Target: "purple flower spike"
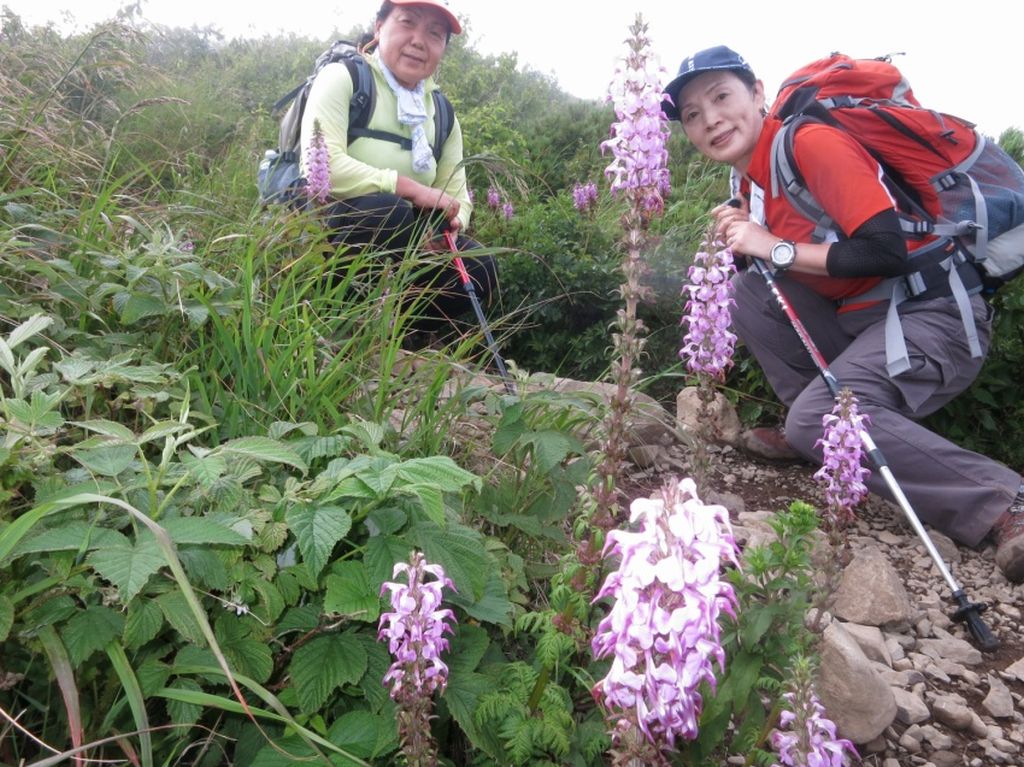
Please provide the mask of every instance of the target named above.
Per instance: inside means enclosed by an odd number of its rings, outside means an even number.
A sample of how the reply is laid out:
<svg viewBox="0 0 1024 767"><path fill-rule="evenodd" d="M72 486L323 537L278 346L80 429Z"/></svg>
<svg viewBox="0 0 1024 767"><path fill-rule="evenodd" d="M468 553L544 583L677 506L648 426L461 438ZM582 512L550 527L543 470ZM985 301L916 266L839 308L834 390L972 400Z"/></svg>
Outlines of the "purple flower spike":
<svg viewBox="0 0 1024 767"><path fill-rule="evenodd" d="M487 191L486 201L488 206L492 209L498 209L501 204L501 195L497 188L490 186Z"/></svg>
<svg viewBox="0 0 1024 767"><path fill-rule="evenodd" d="M619 719L637 727L659 749L674 749L676 739L694 740L702 705L699 687L703 681L716 686L712 663L725 666L718 622L721 611L733 614L737 603L732 588L718 578L723 563L737 564L737 550L726 509L719 505L705 505L699 500L692 478L665 489L661 499L637 499L631 505L630 522L640 524L637 532L610 531L604 553L622 558L617 570L609 575L597 597L612 598L611 612L600 622L592 645L596 658L613 657L609 674L596 685L594 692ZM629 731L619 725L615 731Z"/></svg>
<svg viewBox="0 0 1024 767"><path fill-rule="evenodd" d="M859 413L857 399L849 389L842 389L839 394L832 412L823 416L824 436L815 444L823 447L823 465L813 476L825 484L825 498L830 509L840 523L852 521L854 509L867 494L866 480L871 472L864 466L861 433L868 421L867 415Z"/></svg>
<svg viewBox="0 0 1024 767"><path fill-rule="evenodd" d="M390 591L390 601L394 611L382 614L380 618L379 639L388 639L389 651L395 660L383 680L385 684L391 683L391 697L397 701L410 696L428 697L437 689L443 690L447 681L448 669L440 655L448 649L448 641L443 634L452 632L449 622L455 622L452 610L440 608L443 586L455 590L440 565L428 565L420 552L414 552L409 563L396 563L392 577L405 572L409 583L383 582L381 593ZM435 580L424 582L425 573L434 576Z"/></svg>
<svg viewBox="0 0 1024 767"><path fill-rule="evenodd" d="M502 214L506 220L510 220L514 215L514 208L510 201L506 201L502 206L501 210Z"/></svg>
<svg viewBox="0 0 1024 767"><path fill-rule="evenodd" d="M662 96L661 80L665 72L651 52L645 26L638 21L628 42L630 53L609 88L609 100L613 102L617 120L611 127L611 138L601 143L601 151L611 150L614 158L605 171L613 194L623 193L635 199L647 214L661 213L670 185L667 144L669 133L667 120L661 108Z"/></svg>
<svg viewBox="0 0 1024 767"><path fill-rule="evenodd" d="M837 738L836 725L824 715L825 711L816 695L812 691L803 699L791 692L783 695L792 710L784 710L780 717L780 728L789 728L786 732L781 729L773 732L770 739L772 746L779 756L781 764L777 763L772 767L843 767L849 763L846 751L858 758L858 753L849 740Z"/></svg>
<svg viewBox="0 0 1024 767"><path fill-rule="evenodd" d="M313 135L311 138L308 153L307 193L310 198L322 204L327 202L330 192L330 173L328 152L324 136L320 127L319 122L315 122Z"/></svg>
<svg viewBox="0 0 1024 767"><path fill-rule="evenodd" d="M731 250L722 248L709 234L688 271L689 284L684 287L684 292L689 294L683 321L689 326L679 355L686 361L688 369L694 373L704 373L715 379L724 380L726 373L733 363L733 353L737 338L729 329L731 322L730 307L733 303L731 277L736 272Z"/></svg>
<svg viewBox="0 0 1024 767"><path fill-rule="evenodd" d="M597 188L595 182L588 182L585 184L576 183L573 188L573 203L575 208L582 213L588 211L596 204L598 197Z"/></svg>

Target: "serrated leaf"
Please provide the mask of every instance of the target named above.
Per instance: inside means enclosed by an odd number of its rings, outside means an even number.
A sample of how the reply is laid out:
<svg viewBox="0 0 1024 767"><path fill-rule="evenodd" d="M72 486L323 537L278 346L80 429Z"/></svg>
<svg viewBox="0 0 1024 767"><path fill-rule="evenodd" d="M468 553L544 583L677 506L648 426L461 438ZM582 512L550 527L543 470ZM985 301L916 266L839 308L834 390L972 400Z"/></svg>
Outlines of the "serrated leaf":
<svg viewBox="0 0 1024 767"><path fill-rule="evenodd" d="M191 428L189 425L176 421L161 421L146 429L136 442L143 444L177 434Z"/></svg>
<svg viewBox="0 0 1024 767"><path fill-rule="evenodd" d="M383 680L391 664L392 660L385 645L373 636L361 633L356 635L366 651L367 657L367 669L359 684L364 696L374 712L379 713L392 703L387 689L384 685Z"/></svg>
<svg viewBox="0 0 1024 767"><path fill-rule="evenodd" d="M229 440L215 449L218 454L234 454L244 456L261 462L281 463L292 466L304 473L309 469L306 464L295 451L281 442L264 437L253 436Z"/></svg>
<svg viewBox="0 0 1024 767"><path fill-rule="evenodd" d="M481 480L474 474L458 466L452 459L445 456L433 456L407 460L398 465L398 477L408 483L418 484L433 485L443 492L456 492L470 485L479 487Z"/></svg>
<svg viewBox="0 0 1024 767"><path fill-rule="evenodd" d="M136 458L137 450L134 445L113 445L109 446L89 449L74 449L70 451L71 456L89 471L100 476L115 477L128 468Z"/></svg>
<svg viewBox="0 0 1024 767"><path fill-rule="evenodd" d="M41 552L91 550L108 546L129 545L128 539L118 531L99 527L80 521L70 521L61 525L35 534L30 538L23 538L11 553L11 559L30 553L43 553Z"/></svg>
<svg viewBox="0 0 1024 767"><path fill-rule="evenodd" d="M202 517L179 517L162 520L163 527L174 542L179 545L223 545L232 546L248 544L249 540L238 532L210 519Z"/></svg>
<svg viewBox="0 0 1024 767"><path fill-rule="evenodd" d="M227 472L227 461L223 456L213 455L207 455L199 458L189 453L184 453L181 459L182 463L201 486L208 488Z"/></svg>
<svg viewBox="0 0 1024 767"><path fill-rule="evenodd" d="M388 745L397 745L397 729L393 718L387 719L367 711L355 710L342 715L331 727L327 736L329 740L339 747L360 758L370 758L391 750Z"/></svg>
<svg viewBox="0 0 1024 767"><path fill-rule="evenodd" d="M351 519L345 510L336 506L305 505L290 508L286 514L286 521L296 537L305 562L314 577L318 576L328 560L336 544L345 537L351 528Z"/></svg>
<svg viewBox="0 0 1024 767"><path fill-rule="evenodd" d="M200 625L184 597L180 591L176 590L159 595L155 600L168 623L188 641L201 646L205 645L206 641Z"/></svg>
<svg viewBox="0 0 1024 767"><path fill-rule="evenodd" d="M426 517L436 524L443 527L446 523L445 508L442 491L434 485L418 484L409 484L402 487L404 491L417 497Z"/></svg>
<svg viewBox="0 0 1024 767"><path fill-rule="evenodd" d="M151 696L165 685L171 673L171 669L169 665L154 658L150 658L143 662L136 668L136 676L143 694L147 697Z"/></svg>
<svg viewBox="0 0 1024 767"><path fill-rule="evenodd" d="M482 597L490 575L497 568L494 559L486 551L482 537L475 530L459 525L452 525L443 529L430 522L424 522L414 526L407 535L407 540L422 551L429 562L442 565L446 573L462 596L475 602Z"/></svg>
<svg viewBox="0 0 1024 767"><path fill-rule="evenodd" d="M14 617L14 606L11 600L0 593L0 642L6 640L13 625Z"/></svg>
<svg viewBox="0 0 1024 767"><path fill-rule="evenodd" d="M128 295L122 294L115 296L114 305L119 312L120 318L124 324L129 325L147 317L163 315L167 310L167 306L163 300L149 294L132 293Z"/></svg>
<svg viewBox="0 0 1024 767"><path fill-rule="evenodd" d="M172 723L180 725L191 725L197 722L202 713L203 709L200 705L169 697L166 701L167 711ZM171 690L185 690L195 692L202 692L202 687L192 678L180 677L168 686Z"/></svg>
<svg viewBox="0 0 1024 767"><path fill-rule="evenodd" d="M275 626L275 634L280 635L291 631L307 632L316 628L319 624L320 608L316 605L303 605L298 607L292 607L285 611L281 619Z"/></svg>
<svg viewBox="0 0 1024 767"><path fill-rule="evenodd" d="M326 579L326 593L323 608L325 612L341 614L365 622L376 622L379 616L380 608L379 592L371 584L365 565L361 560L335 563Z"/></svg>
<svg viewBox="0 0 1024 767"><path fill-rule="evenodd" d="M470 672L475 670L482 659L490 643L490 639L486 631L483 627L461 622L455 629L455 633L450 640L450 648L447 654L447 662L450 672Z"/></svg>
<svg viewBox="0 0 1024 767"><path fill-rule="evenodd" d="M42 628L65 620L74 615L77 611L76 603L67 595L45 597L44 601L26 612L23 619L24 631L31 634L37 632Z"/></svg>
<svg viewBox="0 0 1024 767"><path fill-rule="evenodd" d="M542 473L547 473L567 457L572 447L572 443L566 435L560 432L552 430L544 430L531 434L530 441L534 447L534 456L537 467Z"/></svg>
<svg viewBox="0 0 1024 767"><path fill-rule="evenodd" d="M273 670L273 660L270 647L264 642L252 638L250 631L243 621L230 614L221 618L217 621L215 633L219 644L231 668L261 684L268 679Z"/></svg>
<svg viewBox="0 0 1024 767"><path fill-rule="evenodd" d="M495 569L490 572L483 592L478 599L474 600L460 593L452 593L446 596L450 602L461 607L472 617L482 622L492 623L511 628L511 616L514 608L508 598L506 585L500 573Z"/></svg>
<svg viewBox="0 0 1024 767"><path fill-rule="evenodd" d="M134 441L135 437L134 433L124 425L117 422L104 419L95 419L83 421L71 421L71 425L77 426L87 431L114 438L126 442L130 442Z"/></svg>
<svg viewBox="0 0 1024 767"><path fill-rule="evenodd" d="M17 326L7 337L5 345L12 350L21 343L35 335L42 332L53 323L53 318L42 314L37 314L32 316Z"/></svg>
<svg viewBox="0 0 1024 767"><path fill-rule="evenodd" d="M350 634L320 636L300 647L295 653L289 666L291 676L295 686L296 697L302 711L308 713L318 710L335 690L347 684L356 684L365 673L367 665L366 653L357 637Z"/></svg>
<svg viewBox="0 0 1024 767"><path fill-rule="evenodd" d="M178 549L178 557L190 581L194 582L208 590L217 591L225 591L231 588L233 581L223 561L216 550L201 546L189 546Z"/></svg>
<svg viewBox="0 0 1024 767"><path fill-rule="evenodd" d="M378 585L392 578L394 565L401 561L408 561L413 547L403 538L393 536L383 535L370 538L367 542L364 560L371 582Z"/></svg>
<svg viewBox="0 0 1024 767"><path fill-rule="evenodd" d="M126 539L123 543L95 550L86 561L104 578L116 586L123 603L131 601L145 585L149 578L166 563L156 540L151 534L143 533L134 544Z"/></svg>
<svg viewBox="0 0 1024 767"><path fill-rule="evenodd" d="M152 601L145 599L134 599L129 607L122 640L129 649L137 649L156 637L164 623L163 615L158 605Z"/></svg>
<svg viewBox="0 0 1024 767"><path fill-rule="evenodd" d="M102 649L110 642L120 635L124 627L124 618L109 608L101 606L93 606L73 616L67 623L65 629L61 632L73 666L79 666L95 652Z"/></svg>

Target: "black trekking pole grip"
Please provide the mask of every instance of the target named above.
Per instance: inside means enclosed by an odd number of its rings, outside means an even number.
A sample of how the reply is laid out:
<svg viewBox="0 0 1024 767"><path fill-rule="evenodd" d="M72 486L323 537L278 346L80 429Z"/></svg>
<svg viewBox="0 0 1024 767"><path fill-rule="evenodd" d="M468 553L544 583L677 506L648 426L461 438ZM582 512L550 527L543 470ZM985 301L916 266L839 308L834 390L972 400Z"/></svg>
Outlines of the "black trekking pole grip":
<svg viewBox="0 0 1024 767"><path fill-rule="evenodd" d="M999 648L1000 642L993 634L985 622L981 619L980 614L987 609L987 604L970 602L963 589L953 592L952 596L958 606L953 615L953 621L964 622L969 632L981 650L990 652Z"/></svg>

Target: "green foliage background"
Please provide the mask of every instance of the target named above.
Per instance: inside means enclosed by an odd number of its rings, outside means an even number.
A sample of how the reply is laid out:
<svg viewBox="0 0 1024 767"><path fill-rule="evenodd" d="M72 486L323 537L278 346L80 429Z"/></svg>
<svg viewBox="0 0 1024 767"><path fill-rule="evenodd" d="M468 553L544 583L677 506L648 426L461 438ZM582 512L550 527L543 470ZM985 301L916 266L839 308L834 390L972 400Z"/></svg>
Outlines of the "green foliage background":
<svg viewBox="0 0 1024 767"><path fill-rule="evenodd" d="M129 11L123 17L71 38L46 27L29 29L4 9L0 49L0 707L58 751L90 743L90 756L137 759L141 764L279 765L307 755L329 764L388 764L397 760L393 707L380 683L389 659L376 638L380 585L413 547L444 566L458 589L450 598L461 620L451 651L451 677L433 729L449 760L461 764L599 764L608 741L589 689L607 667L590 659L584 632L601 617L560 569L579 512L577 490L588 483L604 403L595 396L530 392L515 400L480 386L464 373L489 363L480 335L469 325L464 339L413 367L400 352L414 305L402 301L421 263L390 269L366 254L333 251L312 217L262 211L256 204L254 168L278 129L270 105L307 75L310 63L332 38L357 36L360 30L339 30L321 39L223 40L215 31L152 28ZM614 116L607 105L571 99L546 76L520 68L513 53L486 57L473 49L471 34L454 38L439 77L463 124L477 206L471 233L500 258L501 294L488 309L504 355L520 369L598 380L609 365L609 328L619 307L621 206L607 195L600 145ZM670 404L684 380L677 359L681 285L713 204L725 197L726 179L674 135L671 146L673 190L653 230L647 256L650 299L640 310L650 334L642 366L647 390ZM738 579L744 610L728 636L739 654L769 632L779 644L745 654L727 700L708 709L710 739L693 748L686 763L718 763L731 716L762 722L761 695L777 693L799 635L809 565L796 544L756 558L758 576L788 594L786 610L762 611L776 596ZM1017 466L1024 464L1023 409L1015 389L1024 361L1024 281L997 295L998 328L990 359L970 391L932 419L945 434ZM742 357L727 385L748 419L770 420L780 413L755 365ZM0 765L43 757L44 750L0 721ZM597 207L581 216L572 208L571 187L588 180L603 188ZM802 542L814 527L809 509L795 509L781 535ZM482 203L493 184L517 211L509 221ZM1024 136L1009 130L1001 142L1020 159ZM743 750L754 747L754 733L741 729Z"/></svg>

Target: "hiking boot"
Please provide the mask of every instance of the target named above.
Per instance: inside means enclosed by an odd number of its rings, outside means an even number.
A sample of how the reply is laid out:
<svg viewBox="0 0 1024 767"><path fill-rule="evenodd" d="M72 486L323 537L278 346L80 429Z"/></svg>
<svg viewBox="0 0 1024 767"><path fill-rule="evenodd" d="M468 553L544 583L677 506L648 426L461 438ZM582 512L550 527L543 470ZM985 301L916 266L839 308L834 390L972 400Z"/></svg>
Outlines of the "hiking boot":
<svg viewBox="0 0 1024 767"><path fill-rule="evenodd" d="M1015 583L1024 582L1024 485L1022 485L1015 499L1008 510L1000 518L993 527L996 544L996 564L1008 580Z"/></svg>
<svg viewBox="0 0 1024 767"><path fill-rule="evenodd" d="M740 434L739 443L743 449L755 456L774 461L796 462L806 460L786 440L782 427L758 427L744 431Z"/></svg>

